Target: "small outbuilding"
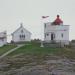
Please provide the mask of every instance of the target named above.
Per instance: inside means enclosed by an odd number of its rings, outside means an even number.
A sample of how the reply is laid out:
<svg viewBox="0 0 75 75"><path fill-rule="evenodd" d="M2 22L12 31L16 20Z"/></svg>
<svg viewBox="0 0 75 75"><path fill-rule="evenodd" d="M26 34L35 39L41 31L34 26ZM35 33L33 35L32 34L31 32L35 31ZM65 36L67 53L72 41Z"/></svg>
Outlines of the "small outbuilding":
<svg viewBox="0 0 75 75"><path fill-rule="evenodd" d="M7 34L5 30L4 32L0 32L0 47L1 47L6 44L7 44Z"/></svg>
<svg viewBox="0 0 75 75"><path fill-rule="evenodd" d="M22 23L21 23L19 28L12 33L12 41L15 42L20 42L31 41L31 32L30 32L26 29L24 28Z"/></svg>

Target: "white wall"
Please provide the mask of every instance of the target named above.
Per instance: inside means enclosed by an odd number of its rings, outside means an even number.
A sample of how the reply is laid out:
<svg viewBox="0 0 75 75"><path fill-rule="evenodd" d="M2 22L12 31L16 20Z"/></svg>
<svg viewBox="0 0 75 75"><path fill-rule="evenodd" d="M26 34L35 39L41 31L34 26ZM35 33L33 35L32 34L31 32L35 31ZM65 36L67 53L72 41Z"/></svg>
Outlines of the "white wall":
<svg viewBox="0 0 75 75"><path fill-rule="evenodd" d="M0 39L0 47L1 47L6 44L7 44L7 39L6 38L2 39L4 40Z"/></svg>

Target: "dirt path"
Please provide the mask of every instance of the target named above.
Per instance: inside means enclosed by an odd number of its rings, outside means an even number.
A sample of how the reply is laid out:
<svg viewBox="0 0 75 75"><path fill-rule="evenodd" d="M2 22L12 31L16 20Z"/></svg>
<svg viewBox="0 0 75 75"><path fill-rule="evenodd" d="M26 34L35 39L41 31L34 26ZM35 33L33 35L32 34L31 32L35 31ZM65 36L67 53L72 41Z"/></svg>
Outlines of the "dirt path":
<svg viewBox="0 0 75 75"><path fill-rule="evenodd" d="M12 49L8 51L2 55L0 56L0 60L1 59L9 54L14 51L23 46L24 45L18 45L17 47Z"/></svg>

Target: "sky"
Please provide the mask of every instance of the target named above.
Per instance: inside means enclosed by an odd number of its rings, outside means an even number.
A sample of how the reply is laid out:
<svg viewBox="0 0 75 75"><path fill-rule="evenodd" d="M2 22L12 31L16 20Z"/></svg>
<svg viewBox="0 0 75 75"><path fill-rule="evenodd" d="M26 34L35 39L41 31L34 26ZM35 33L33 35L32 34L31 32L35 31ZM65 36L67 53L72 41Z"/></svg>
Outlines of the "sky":
<svg viewBox="0 0 75 75"><path fill-rule="evenodd" d="M8 41L12 40L11 39L11 32L12 34L14 30L15 32L15 30L20 27L20 23L23 23L24 27L32 33L32 37L31 37L32 39L36 38L40 38L41 40L42 30L43 32L42 26L43 26L42 22L42 18L40 17L45 16L49 16L48 20L51 22L55 20L57 14L59 14L65 25L70 25L70 33L69 38L70 40L75 39L75 0L0 0L0 32L5 31L7 31L8 37Z"/></svg>

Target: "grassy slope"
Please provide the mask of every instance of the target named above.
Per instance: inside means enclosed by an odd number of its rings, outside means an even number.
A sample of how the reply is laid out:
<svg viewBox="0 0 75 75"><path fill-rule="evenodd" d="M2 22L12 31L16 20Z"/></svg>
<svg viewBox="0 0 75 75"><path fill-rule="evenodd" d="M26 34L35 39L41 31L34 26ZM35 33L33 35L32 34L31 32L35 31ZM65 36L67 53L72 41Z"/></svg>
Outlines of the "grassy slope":
<svg viewBox="0 0 75 75"><path fill-rule="evenodd" d="M2 47L0 47L0 55L1 55L6 52L10 50L11 49L16 47L16 45L5 45Z"/></svg>
<svg viewBox="0 0 75 75"><path fill-rule="evenodd" d="M10 63L10 66L9 67L4 69L4 71L9 69L10 70L12 68L17 68L24 67L22 66L28 67L41 64L41 65L45 64L44 61L45 59L45 61L49 59L56 59L57 57L55 56L62 57L66 57L71 59L75 59L75 50L71 48L54 48L46 47L42 48L41 49L40 44L34 43L29 44L31 45L26 45L16 50L10 54L8 56L8 61L5 62L9 63ZM53 56L50 55L51 53L52 55ZM3 60L5 61L5 59Z"/></svg>
<svg viewBox="0 0 75 75"><path fill-rule="evenodd" d="M45 47L41 48L40 45L41 44L34 43L29 44L31 45L26 45L13 52L10 54L9 55L9 56L13 56L19 54L17 55L22 54L27 55L27 54L31 55L29 54L38 55L45 55L52 54L64 57L70 58L73 59L71 58L75 59L75 50L70 48L55 48Z"/></svg>
<svg viewBox="0 0 75 75"><path fill-rule="evenodd" d="M55 48L45 47L41 48L40 45L41 44L33 43L29 44L31 45L26 45L11 53L10 55L14 55L22 53L25 54L43 54L56 53L60 51L60 49L63 50L63 47L62 49L60 48Z"/></svg>

